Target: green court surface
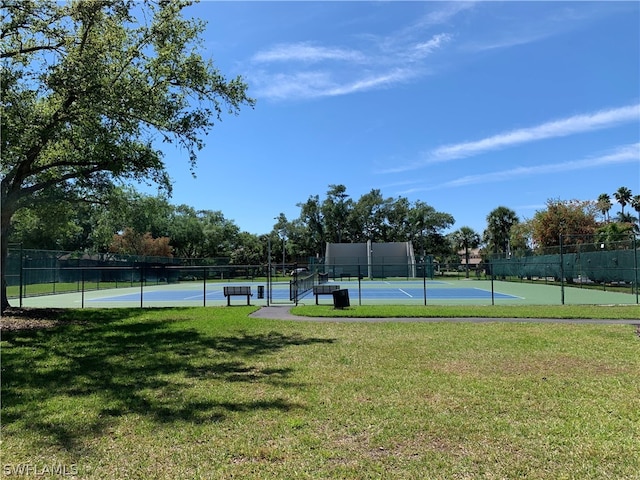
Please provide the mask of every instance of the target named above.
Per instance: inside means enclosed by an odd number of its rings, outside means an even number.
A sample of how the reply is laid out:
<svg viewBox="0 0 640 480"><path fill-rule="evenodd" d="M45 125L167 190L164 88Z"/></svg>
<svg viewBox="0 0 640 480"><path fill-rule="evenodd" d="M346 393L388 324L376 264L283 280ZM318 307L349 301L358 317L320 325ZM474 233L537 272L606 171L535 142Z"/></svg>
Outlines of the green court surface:
<svg viewBox="0 0 640 480"><path fill-rule="evenodd" d="M364 280L360 282L356 280L328 282L348 291L350 305L382 305L386 304L429 305L558 305L564 304L587 305L637 304L637 294L615 292L596 289L553 285L481 280L417 280ZM251 304L259 306L295 304L289 298L289 283L274 284L270 292L263 282L225 283L215 282L207 283L190 282L178 284L111 289L23 298L23 307L56 307L61 308L194 306L216 306L228 304L222 290L225 285L251 285L252 295L249 300ZM298 300L298 304L315 304L316 299L312 292L308 292ZM246 305L247 297L236 296L231 298L231 305ZM317 298L319 304L333 304L332 295L322 295ZM258 298L258 288L264 288L264 298ZM11 305L18 306L20 300L12 298Z"/></svg>

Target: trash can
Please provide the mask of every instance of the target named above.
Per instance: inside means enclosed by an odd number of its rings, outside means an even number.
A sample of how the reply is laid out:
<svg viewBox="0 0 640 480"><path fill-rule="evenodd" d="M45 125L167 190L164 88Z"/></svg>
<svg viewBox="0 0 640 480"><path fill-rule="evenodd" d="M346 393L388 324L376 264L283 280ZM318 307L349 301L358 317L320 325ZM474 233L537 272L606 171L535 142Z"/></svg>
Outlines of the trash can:
<svg viewBox="0 0 640 480"><path fill-rule="evenodd" d="M259 299L263 299L264 297L264 286L262 285L258 285L257 288L257 298Z"/></svg>
<svg viewBox="0 0 640 480"><path fill-rule="evenodd" d="M348 289L339 289L332 292L334 304L334 308L340 309L351 306L350 305Z"/></svg>
<svg viewBox="0 0 640 480"><path fill-rule="evenodd" d="M327 273L318 273L318 279L319 283L327 283L329 278L329 274Z"/></svg>

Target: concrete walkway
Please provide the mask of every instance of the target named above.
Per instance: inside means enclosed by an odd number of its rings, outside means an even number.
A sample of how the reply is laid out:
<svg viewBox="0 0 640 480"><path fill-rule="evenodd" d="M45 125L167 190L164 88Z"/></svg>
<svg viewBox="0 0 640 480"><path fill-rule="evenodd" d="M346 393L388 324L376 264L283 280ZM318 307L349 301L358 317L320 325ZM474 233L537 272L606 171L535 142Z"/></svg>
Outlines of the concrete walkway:
<svg viewBox="0 0 640 480"><path fill-rule="evenodd" d="M471 317L465 318L427 317L360 318L344 317L310 317L294 315L290 312L292 306L271 306L267 307L263 307L249 316L256 318L279 320L287 320L313 322L401 322L409 323L412 322L469 322L476 323L499 322L524 323L591 324L620 324L637 325L640 333L640 319L560 319L538 318L497 318L485 317L481 318Z"/></svg>

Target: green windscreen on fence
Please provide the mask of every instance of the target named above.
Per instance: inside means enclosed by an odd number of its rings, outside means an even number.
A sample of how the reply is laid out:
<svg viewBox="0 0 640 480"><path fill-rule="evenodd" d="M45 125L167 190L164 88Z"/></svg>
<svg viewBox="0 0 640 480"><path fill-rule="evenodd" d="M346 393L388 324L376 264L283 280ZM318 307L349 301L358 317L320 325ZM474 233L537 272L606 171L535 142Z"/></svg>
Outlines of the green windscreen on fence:
<svg viewBox="0 0 640 480"><path fill-rule="evenodd" d="M559 253L552 253L540 255L514 256L507 258L491 258L490 263L490 273L498 277L543 278L563 279L572 282L582 282L607 283L622 282L632 284L638 283L638 250L636 241L634 237L628 241L620 241L607 244L599 242L570 244L559 247L553 248Z"/></svg>

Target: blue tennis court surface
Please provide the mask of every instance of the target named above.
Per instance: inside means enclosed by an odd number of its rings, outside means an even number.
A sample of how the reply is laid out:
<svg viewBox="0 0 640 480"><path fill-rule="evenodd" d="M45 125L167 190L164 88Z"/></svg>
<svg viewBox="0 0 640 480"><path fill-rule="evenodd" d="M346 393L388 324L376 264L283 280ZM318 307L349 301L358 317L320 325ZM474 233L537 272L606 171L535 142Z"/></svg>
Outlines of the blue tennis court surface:
<svg viewBox="0 0 640 480"><path fill-rule="evenodd" d="M355 298L382 300L419 300L425 298L425 290L423 284L411 283L404 283L391 284L387 282L371 282L358 287L357 283L341 286L349 291L350 297ZM207 287L206 293L201 289L167 289L143 290L143 302L185 302L222 301L226 301L223 292L223 285ZM448 287L445 282L429 281L426 285L426 298L436 300L486 300L492 298L492 292L481 288L455 287ZM93 302L140 302L140 291L124 294L106 295L89 300ZM277 301L289 301L289 288L280 286L272 289L270 299ZM520 297L494 291L493 297L497 299L516 299ZM257 290L256 285L252 285L252 301L257 300ZM302 297L309 299L314 297L310 290ZM240 301L243 297L235 297L234 303ZM265 290L265 296L269 294Z"/></svg>
<svg viewBox="0 0 640 480"><path fill-rule="evenodd" d="M205 296L202 290L177 290L166 289L162 290L151 290L143 292L143 302L166 302L187 301L202 302L205 298ZM140 292L126 294L100 297L89 300L99 302L140 302ZM206 300L216 301L227 300L224 296L222 288L216 288L206 292ZM273 289L272 299L283 300L289 300L289 290L277 289ZM257 290L252 288L253 298L256 298ZM236 302L246 297L239 296L234 298Z"/></svg>

